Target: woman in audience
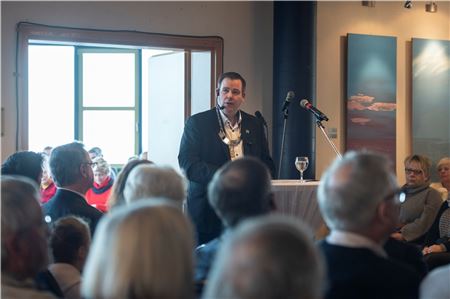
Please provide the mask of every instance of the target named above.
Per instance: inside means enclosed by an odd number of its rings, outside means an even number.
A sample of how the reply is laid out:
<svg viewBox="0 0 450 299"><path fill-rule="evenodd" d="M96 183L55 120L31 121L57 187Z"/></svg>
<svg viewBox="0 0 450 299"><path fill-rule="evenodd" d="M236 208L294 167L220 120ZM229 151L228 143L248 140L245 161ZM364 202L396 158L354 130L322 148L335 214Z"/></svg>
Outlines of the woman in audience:
<svg viewBox="0 0 450 299"><path fill-rule="evenodd" d="M95 163L93 167L94 179L93 187L88 190L85 195L88 203L103 212L107 212L107 201L111 193L114 180L110 175L111 171L109 164L101 157L97 157L92 161Z"/></svg>
<svg viewBox="0 0 450 299"><path fill-rule="evenodd" d="M126 182L123 194L126 202L130 203L143 198L162 197L167 198L172 200L181 208L183 201L186 196L186 182L183 176L181 175L171 167L151 165L149 164L142 164L135 167L130 173Z"/></svg>
<svg viewBox="0 0 450 299"><path fill-rule="evenodd" d="M53 197L56 192L57 189L55 184L51 176L50 171L49 162L49 158L50 157L45 154L44 155L42 178L40 183L41 203L43 204L47 202Z"/></svg>
<svg viewBox="0 0 450 299"><path fill-rule="evenodd" d="M450 191L450 157L444 157L438 162L437 166L437 170L440 178L440 182L436 182L431 184L430 187L434 188L438 191L439 191L441 195L443 200L445 200L448 198Z"/></svg>
<svg viewBox="0 0 450 299"><path fill-rule="evenodd" d="M66 299L77 299L81 298L80 294L81 276L88 253L90 245L90 230L88 224L80 218L71 216L58 219L52 227L50 239L50 247L53 257L54 263L49 266L49 270L56 280Z"/></svg>
<svg viewBox="0 0 450 299"><path fill-rule="evenodd" d="M103 218L96 233L83 276L82 293L83 297L89 299L106 298L110 299L137 298L193 298L193 254L194 244L191 224L178 208L172 205L168 200L161 201L155 200L149 201L143 201L114 210Z"/></svg>
<svg viewBox="0 0 450 299"><path fill-rule="evenodd" d="M131 171L137 166L143 164L153 164L153 162L146 160L142 160L137 159L133 160L130 160L119 173L113 185L111 194L107 202L108 210L118 206L125 204L125 199L123 194L126 182Z"/></svg>
<svg viewBox="0 0 450 299"><path fill-rule="evenodd" d="M431 162L427 157L419 155L411 155L404 160L406 179L406 183L402 188L406 195L404 202L401 203L400 214L400 220L401 226L398 232L391 234L394 238L420 244L424 243L424 236L431 226L442 203L439 193L434 189L429 187L429 177Z"/></svg>

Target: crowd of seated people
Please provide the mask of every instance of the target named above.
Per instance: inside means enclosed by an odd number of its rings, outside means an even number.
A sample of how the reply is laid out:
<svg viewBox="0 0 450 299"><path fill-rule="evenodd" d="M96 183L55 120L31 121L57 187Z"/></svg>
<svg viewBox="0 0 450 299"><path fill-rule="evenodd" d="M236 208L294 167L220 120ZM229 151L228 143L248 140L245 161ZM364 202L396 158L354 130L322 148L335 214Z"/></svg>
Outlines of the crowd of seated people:
<svg viewBox="0 0 450 299"><path fill-rule="evenodd" d="M318 199L321 212L330 231L322 241L315 243L313 235L300 219L268 214L276 213L268 170L260 161L247 157L227 163L217 171L208 188L208 200L225 227L220 237L206 244L194 244L195 236L190 219L182 208L186 193L186 179L171 167L157 165L146 159L132 159L107 183L96 181L96 172L107 174L108 165L102 156L92 158L81 143L74 142L50 149L50 156L28 151L15 153L2 164L1 192L2 234L2 297L9 298L266 298L439 298L450 298L450 283L442 278L450 274L450 199L448 195L450 159L445 157L436 165L441 182L430 187L431 163L425 156L411 155L405 159L406 184L400 188L388 160L380 155L364 152L350 152L332 164L323 176L319 186ZM110 194L102 199L103 209L92 207L88 194L96 182L98 190L108 184ZM56 187L56 193L44 203L42 189L45 171ZM442 188L447 190L445 201Z"/></svg>

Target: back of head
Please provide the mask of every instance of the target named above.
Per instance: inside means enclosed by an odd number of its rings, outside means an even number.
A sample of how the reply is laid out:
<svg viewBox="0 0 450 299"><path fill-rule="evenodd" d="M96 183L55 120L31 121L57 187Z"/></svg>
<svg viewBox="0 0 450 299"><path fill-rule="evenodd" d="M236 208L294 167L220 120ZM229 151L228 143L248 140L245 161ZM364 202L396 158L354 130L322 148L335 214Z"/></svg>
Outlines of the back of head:
<svg viewBox="0 0 450 299"><path fill-rule="evenodd" d="M108 208L110 209L124 204L125 202L124 191L128 177L130 173L133 169L139 165L144 164L154 164L147 160L142 160L136 159L134 160L130 160L122 169L117 176L112 188L111 194L108 200Z"/></svg>
<svg viewBox="0 0 450 299"><path fill-rule="evenodd" d="M178 208L170 204L164 204L159 201L142 201L116 209L102 219L96 232L85 269L83 278L82 295L87 298L192 298L193 264L192 252L194 244L191 224Z"/></svg>
<svg viewBox="0 0 450 299"><path fill-rule="evenodd" d="M260 298L284 298L309 299L321 297L321 282L323 278L323 266L319 255L312 242L312 233L296 219L290 219L285 217L273 215L251 219L242 223L230 238L225 241L216 261L206 288L205 298L237 298L241 299Z"/></svg>
<svg viewBox="0 0 450 299"><path fill-rule="evenodd" d="M39 202L39 192L36 183L25 177L15 176L2 176L1 181L1 237L2 245L1 249L2 265L2 272L16 272L11 274L23 278L32 277L45 267L47 263L47 242L45 234L45 228L43 225L43 218ZM19 249L15 246L24 246Z"/></svg>
<svg viewBox="0 0 450 299"><path fill-rule="evenodd" d="M22 152L17 152L8 157L6 161L2 164L1 171L1 175L19 175L27 177L40 184L40 180L42 175L42 166L44 158L41 154L30 151L20 151Z"/></svg>
<svg viewBox="0 0 450 299"><path fill-rule="evenodd" d="M390 169L389 161L383 156L374 153L366 152L355 152L351 151L346 153L342 159L336 159L323 176L318 191L318 199L321 212L327 224L331 229L348 230L350 231L364 229L368 227L373 219L378 205L393 189L397 188L397 184L394 176Z"/></svg>
<svg viewBox="0 0 450 299"><path fill-rule="evenodd" d="M208 187L208 199L211 205L226 226L232 227L236 225L239 221L252 216L256 216L267 213L272 209L272 199L270 175L265 165L256 158L247 157L229 162L217 171Z"/></svg>
<svg viewBox="0 0 450 299"><path fill-rule="evenodd" d="M184 177L182 176L172 168L147 164L143 164L137 166L131 171L125 184L124 195L126 202L129 203L143 198L154 197L164 197L181 203L185 198L186 194L186 183Z"/></svg>
<svg viewBox="0 0 450 299"><path fill-rule="evenodd" d="M80 260L79 250L82 248L87 252L90 244L90 230L88 224L83 219L73 216L68 216L59 219L53 223L50 238L50 247L54 262L57 263L66 263L78 267ZM79 268L83 268L81 264Z"/></svg>
<svg viewBox="0 0 450 299"><path fill-rule="evenodd" d="M82 143L76 142L71 143L59 146L53 149L50 158L50 163L49 161L52 176L55 183L58 187L63 187L78 182L80 178L80 165L86 161L86 152Z"/></svg>
<svg viewBox="0 0 450 299"><path fill-rule="evenodd" d="M102 150L98 147L94 147L90 149L89 150L88 152L92 159L99 157L103 157Z"/></svg>

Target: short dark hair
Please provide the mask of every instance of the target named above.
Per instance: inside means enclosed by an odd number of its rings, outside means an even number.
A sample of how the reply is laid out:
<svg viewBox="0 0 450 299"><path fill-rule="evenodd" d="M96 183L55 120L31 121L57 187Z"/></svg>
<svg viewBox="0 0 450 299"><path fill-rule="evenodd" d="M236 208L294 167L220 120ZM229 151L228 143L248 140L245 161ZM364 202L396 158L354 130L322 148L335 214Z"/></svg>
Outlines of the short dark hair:
<svg viewBox="0 0 450 299"><path fill-rule="evenodd" d="M41 154L31 151L20 151L22 152L17 152L8 157L6 161L2 164L1 169L1 175L19 175L27 177L40 184L40 179L43 170L42 166L44 158Z"/></svg>
<svg viewBox="0 0 450 299"><path fill-rule="evenodd" d="M94 147L92 148L87 152L90 154L94 154L95 156L96 157L104 155L102 154L102 150L98 147Z"/></svg>
<svg viewBox="0 0 450 299"><path fill-rule="evenodd" d="M68 216L59 219L52 224L49 244L50 242L50 247L53 257L55 263L63 263L74 264L77 259L78 250L83 246L87 246L90 242L90 230L86 221L78 217L72 216Z"/></svg>
<svg viewBox="0 0 450 299"><path fill-rule="evenodd" d="M273 207L271 188L270 174L267 168L262 162L255 158L251 157L245 157L227 163L217 171L208 187L208 198L209 202L223 222L225 226L234 227L242 220L249 217L265 214L269 212Z"/></svg>
<svg viewBox="0 0 450 299"><path fill-rule="evenodd" d="M71 143L59 146L53 149L50 158L50 167L52 176L54 181L58 187L63 187L77 182L80 178L80 172L79 168L82 163L86 162L86 152L82 143L76 142Z"/></svg>
<svg viewBox="0 0 450 299"><path fill-rule="evenodd" d="M233 80L240 80L242 84L242 92L245 92L246 86L246 82L244 78L238 73L236 72L226 72L222 74L221 74L218 79L218 85L217 83L218 88L220 88L222 81L226 78Z"/></svg>

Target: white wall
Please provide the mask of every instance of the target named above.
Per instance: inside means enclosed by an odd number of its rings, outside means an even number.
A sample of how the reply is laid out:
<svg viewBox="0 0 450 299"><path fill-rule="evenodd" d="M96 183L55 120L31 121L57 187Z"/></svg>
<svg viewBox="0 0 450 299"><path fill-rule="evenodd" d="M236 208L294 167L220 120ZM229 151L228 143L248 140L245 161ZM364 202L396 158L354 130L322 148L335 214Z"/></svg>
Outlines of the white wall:
<svg viewBox="0 0 450 299"><path fill-rule="evenodd" d="M272 32L273 6L271 2L83 2L10 2L1 1L1 70L1 95L2 105L5 109L4 130L6 135L1 139L2 161L15 150L15 89L14 70L16 33L15 27L18 22L23 21L52 25L85 28L127 30L134 30L147 32L207 36L221 36L224 40L224 71L236 71L241 73L248 82L247 101L242 108L252 114L259 109L271 123L272 107L272 48L273 36Z"/></svg>

